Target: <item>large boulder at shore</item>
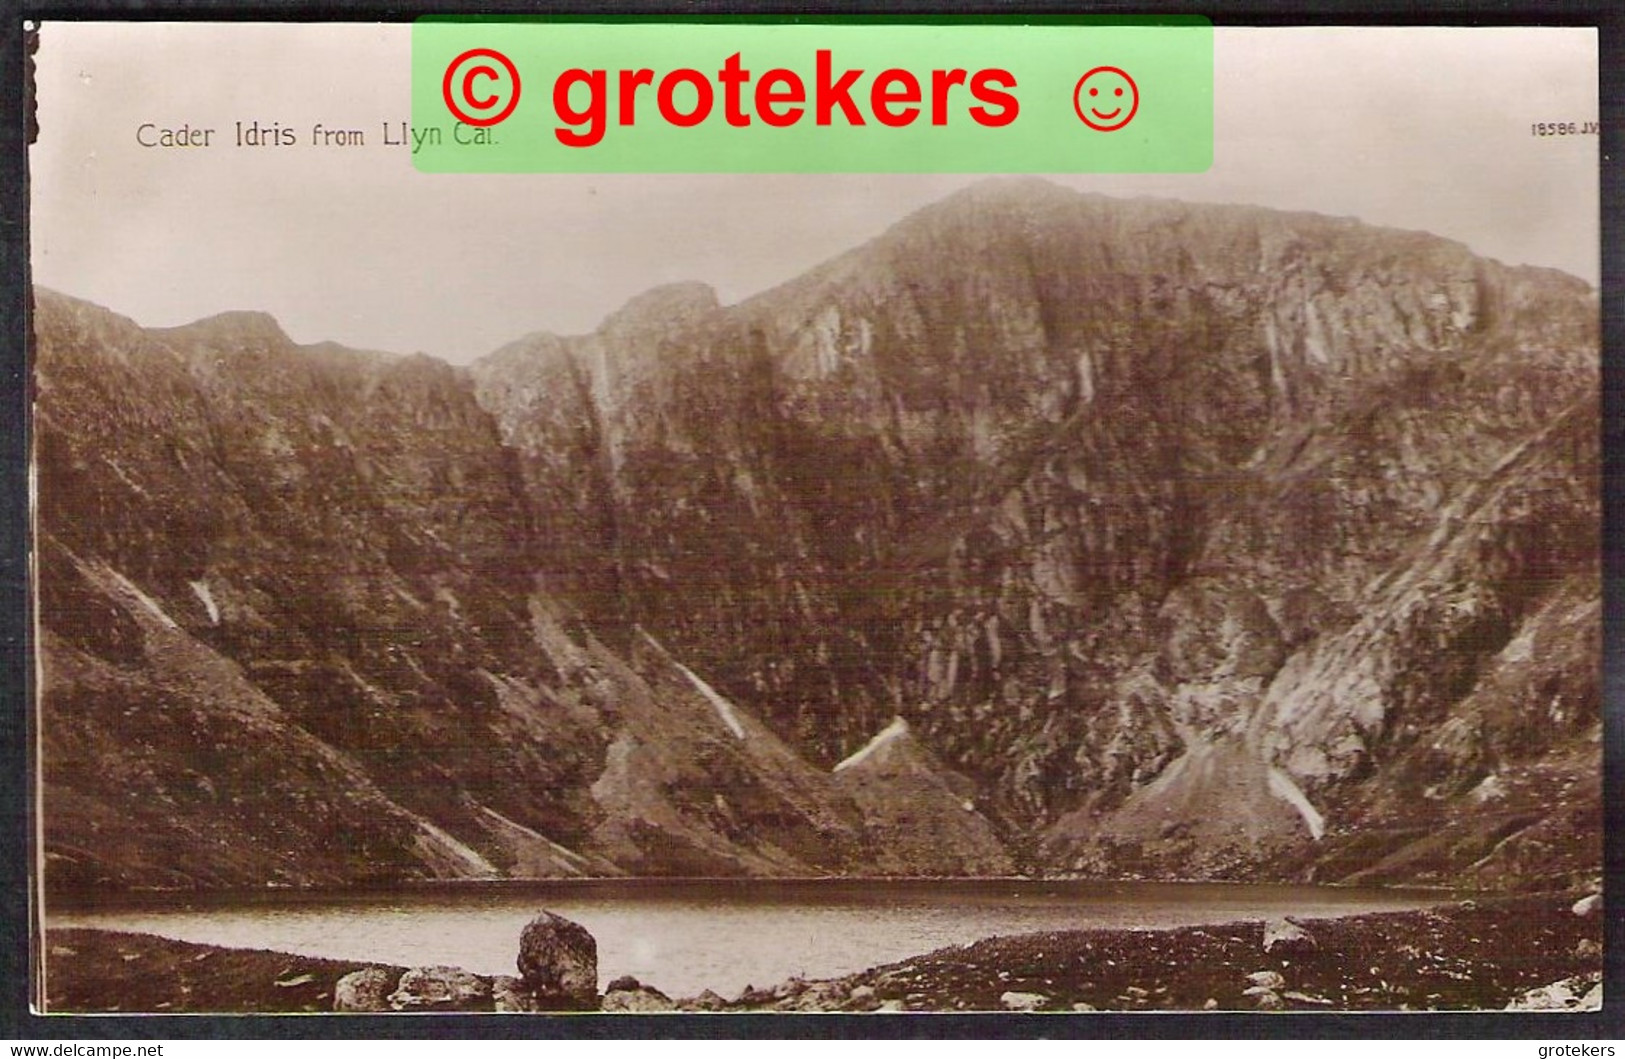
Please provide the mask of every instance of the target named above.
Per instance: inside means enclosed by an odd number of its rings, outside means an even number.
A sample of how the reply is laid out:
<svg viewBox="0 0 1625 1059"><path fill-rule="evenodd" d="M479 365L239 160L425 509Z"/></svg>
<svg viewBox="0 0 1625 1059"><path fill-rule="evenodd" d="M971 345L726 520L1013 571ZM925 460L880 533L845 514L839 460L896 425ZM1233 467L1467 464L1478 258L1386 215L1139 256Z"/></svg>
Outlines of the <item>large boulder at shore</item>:
<svg viewBox="0 0 1625 1059"><path fill-rule="evenodd" d="M392 971L379 967L368 967L348 973L340 978L335 985L333 995L333 1010L340 1012L385 1012L391 1010L389 998L399 982L396 975Z"/></svg>
<svg viewBox="0 0 1625 1059"><path fill-rule="evenodd" d="M580 924L545 911L535 917L522 931L517 963L521 978L540 1008L547 1010L592 1010L598 1007L597 981L598 977L596 939Z"/></svg>

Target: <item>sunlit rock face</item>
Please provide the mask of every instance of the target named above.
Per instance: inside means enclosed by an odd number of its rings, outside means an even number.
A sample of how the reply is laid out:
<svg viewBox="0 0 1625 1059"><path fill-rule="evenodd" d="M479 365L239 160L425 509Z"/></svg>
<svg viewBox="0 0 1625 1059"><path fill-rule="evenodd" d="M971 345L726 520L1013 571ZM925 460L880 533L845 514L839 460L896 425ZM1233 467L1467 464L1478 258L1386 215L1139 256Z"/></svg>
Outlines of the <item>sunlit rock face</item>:
<svg viewBox="0 0 1625 1059"><path fill-rule="evenodd" d="M1597 295L1553 271L1505 267L1440 238L1310 214L1088 196L1024 180L987 182L909 217L876 240L749 301L725 307L701 284L661 288L636 298L589 336L529 335L469 368L291 343L267 317L236 313L172 331L146 331L89 305L41 293L37 379L47 758L63 876L187 872L177 854L207 837L220 873L356 873L336 841L299 830L298 790L383 851L365 859L402 874L1001 873L1008 868L1168 876L1472 880L1498 886L1595 872L1600 861ZM200 666L265 722L264 754L299 767L270 807L222 809L253 786L199 747L253 746L245 719L210 735L207 702ZM99 853L128 785L154 793L126 850ZM890 730L894 753L831 771ZM941 842L900 838L912 819ZM162 714L123 713L141 694Z"/></svg>
<svg viewBox="0 0 1625 1059"><path fill-rule="evenodd" d="M876 241L743 304L721 309L699 288L660 291L587 338L528 340L474 367L480 395L519 454L537 524L570 527L556 584L575 587L601 620L644 623L819 762L837 762L900 714L949 766L974 778L1044 867L1101 869L1140 859L1151 872L1249 873L1264 860L1302 870L1391 802L1390 780L1432 774L1421 756L1446 754L1452 779L1409 801L1391 845L1485 811L1454 788L1527 764L1517 742L1463 717L1482 676L1503 688L1533 664L1564 673L1563 720L1528 755L1578 741L1576 783L1595 775L1597 300L1583 283L1555 272L1502 267L1444 239L1314 215L1078 195L1035 181L986 183L909 218ZM1231 794L1204 821L1162 820L1157 795L1202 774ZM1560 607L1576 635L1560 662L1504 659L1506 645L1556 622Z"/></svg>

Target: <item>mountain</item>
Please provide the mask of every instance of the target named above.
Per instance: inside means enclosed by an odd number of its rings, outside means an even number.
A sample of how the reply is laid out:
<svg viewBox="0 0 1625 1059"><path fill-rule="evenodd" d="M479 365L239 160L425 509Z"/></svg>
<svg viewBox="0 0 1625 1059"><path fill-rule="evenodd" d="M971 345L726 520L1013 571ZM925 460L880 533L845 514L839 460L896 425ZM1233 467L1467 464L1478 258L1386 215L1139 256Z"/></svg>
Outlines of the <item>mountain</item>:
<svg viewBox="0 0 1625 1059"><path fill-rule="evenodd" d="M944 768L940 761L915 737L906 720L899 716L858 751L834 767L837 785L848 791L863 813L865 831L875 839L880 867L889 874L906 875L917 873L921 864L937 865L944 875L1001 876L1013 874L1015 864L987 819L977 811L975 785L965 777Z"/></svg>
<svg viewBox="0 0 1625 1059"><path fill-rule="evenodd" d="M1485 261L1449 240L1316 215L1090 196L1025 179L984 183L907 218L875 241L734 307L695 283L648 291L585 336L528 335L469 368L292 342L265 316L238 314L151 332L95 307L40 291L35 322L47 848L59 878L95 883L311 881L448 874L732 874L1085 872L1128 875L1476 882L1499 887L1594 874L1600 864L1598 297L1572 276Z"/></svg>

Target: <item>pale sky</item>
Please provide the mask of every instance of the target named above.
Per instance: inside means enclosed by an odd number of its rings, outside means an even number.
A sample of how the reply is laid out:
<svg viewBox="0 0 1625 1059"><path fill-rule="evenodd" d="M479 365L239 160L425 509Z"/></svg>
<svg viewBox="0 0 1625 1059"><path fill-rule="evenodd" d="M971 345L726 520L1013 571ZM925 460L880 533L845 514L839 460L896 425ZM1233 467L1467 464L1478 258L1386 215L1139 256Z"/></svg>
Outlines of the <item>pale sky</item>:
<svg viewBox="0 0 1625 1059"><path fill-rule="evenodd" d="M911 211L981 178L957 175L593 176L418 174L406 150L382 146L382 124L409 118L410 26L46 22L37 58L40 141L30 151L34 281L161 327L236 308L269 311L298 342L322 341L468 362L529 331L586 332L632 295L664 282L701 279L733 303L874 237ZM1316 211L1445 235L1500 261L1557 267L1597 284L1599 271L1598 136L1533 137L1532 122L1598 120L1597 38L1591 29L1321 28L1215 30L1215 163L1207 174L1050 177L1079 189ZM164 150L139 147L135 128L146 122L213 128L229 139L235 121L299 129L299 148ZM307 132L314 122L365 130L369 146L346 150L309 148Z"/></svg>

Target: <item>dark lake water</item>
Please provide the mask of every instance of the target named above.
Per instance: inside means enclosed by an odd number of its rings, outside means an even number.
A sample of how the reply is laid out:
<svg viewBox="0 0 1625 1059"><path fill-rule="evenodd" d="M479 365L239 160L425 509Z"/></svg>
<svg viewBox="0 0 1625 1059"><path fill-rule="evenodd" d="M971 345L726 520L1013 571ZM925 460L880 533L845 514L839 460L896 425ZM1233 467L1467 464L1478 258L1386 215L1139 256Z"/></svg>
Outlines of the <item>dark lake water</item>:
<svg viewBox="0 0 1625 1059"><path fill-rule="evenodd" d="M518 937L525 923L543 907L585 925L598 940L601 984L628 973L674 996L692 996L707 988L731 997L748 985L769 986L792 976L831 977L996 935L1090 928L1148 929L1257 920L1280 915L1312 918L1423 907L1448 898L1436 892L1265 885L1004 881L813 881L798 883L639 880L478 886L390 894L298 895L275 894L211 898L205 903L145 901L140 906L50 911L48 925L137 931L201 943L400 965L451 964L484 974L514 974Z"/></svg>

